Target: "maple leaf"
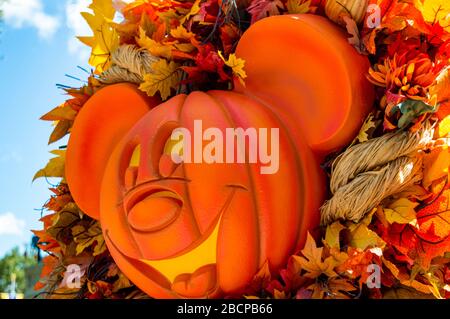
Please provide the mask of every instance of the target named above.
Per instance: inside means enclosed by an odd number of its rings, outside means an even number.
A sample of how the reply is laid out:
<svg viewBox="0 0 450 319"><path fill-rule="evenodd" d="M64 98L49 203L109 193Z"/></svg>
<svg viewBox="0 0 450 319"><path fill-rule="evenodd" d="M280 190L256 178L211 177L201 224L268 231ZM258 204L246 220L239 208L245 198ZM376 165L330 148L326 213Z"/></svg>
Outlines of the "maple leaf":
<svg viewBox="0 0 450 319"><path fill-rule="evenodd" d="M101 228L98 222L95 222L94 224L87 228L81 225L77 225L71 228L72 230L72 235L75 243L77 244L76 249L76 254L78 255L82 253L86 249L96 244L93 251L93 256L97 256L106 250L106 248Z"/></svg>
<svg viewBox="0 0 450 319"><path fill-rule="evenodd" d="M430 204L417 211L417 220L419 227L414 227L409 224L393 224L383 237L388 242L397 248L399 252L411 260L416 262L422 269L427 270L430 266L432 259L443 255L450 250L450 209L449 202L450 190L446 189L439 197Z"/></svg>
<svg viewBox="0 0 450 319"><path fill-rule="evenodd" d="M287 8L289 14L302 14L310 12L311 0L288 0L286 4L286 8Z"/></svg>
<svg viewBox="0 0 450 319"><path fill-rule="evenodd" d="M357 140L361 143L368 141L368 132L371 128L375 128L376 126L372 112L365 120L360 130L356 139Z"/></svg>
<svg viewBox="0 0 450 319"><path fill-rule="evenodd" d="M34 175L33 180L33 181L39 178L44 177L46 178L51 177L64 177L65 167L65 157L66 151L64 150L54 150L50 152L52 154L57 156L55 157L50 159L45 168L41 169Z"/></svg>
<svg viewBox="0 0 450 319"><path fill-rule="evenodd" d="M450 151L449 146L445 144L433 148L430 153L425 154L423 160L424 165L422 185L427 189L435 181L443 177L448 176L449 172L450 160Z"/></svg>
<svg viewBox="0 0 450 319"><path fill-rule="evenodd" d="M253 0L247 10L251 15L251 22L252 24L259 20L269 16L278 15L280 14L280 9L284 7L283 3L279 0Z"/></svg>
<svg viewBox="0 0 450 319"><path fill-rule="evenodd" d="M241 59L242 58L237 58L235 54L230 54L227 60L223 57L221 51L219 51L218 54L220 58L224 61L225 65L226 65L232 69L233 73L239 80L244 87L245 85L244 80L247 76L245 70L244 72L245 60Z"/></svg>
<svg viewBox="0 0 450 319"><path fill-rule="evenodd" d="M181 25L176 28L177 29L172 29L170 32L170 33L174 38L179 39L189 40L195 37L195 34L186 30L182 25Z"/></svg>
<svg viewBox="0 0 450 319"><path fill-rule="evenodd" d="M195 1L192 5L192 6L187 14L180 20L180 24L184 24L184 22L188 20L190 17L195 15L199 13L201 8L200 9L200 4L201 0L195 0Z"/></svg>
<svg viewBox="0 0 450 319"><path fill-rule="evenodd" d="M418 203L413 202L405 198L401 198L391 203L388 207L384 209L385 218L390 224L394 223L403 224L411 224L413 225L417 223L416 217L416 213L414 208L418 206Z"/></svg>
<svg viewBox="0 0 450 319"><path fill-rule="evenodd" d="M145 31L144 29L140 27L139 30L139 37L136 38L136 41L139 46L148 50L153 56L158 57L169 58L171 57L171 53L174 47L172 45L162 44L151 38L147 36Z"/></svg>
<svg viewBox="0 0 450 319"><path fill-rule="evenodd" d="M65 103L62 104L53 109L44 115L39 119L43 120L48 121L53 121L66 120L73 121L77 115L77 111L74 110L69 104L65 102Z"/></svg>
<svg viewBox="0 0 450 319"><path fill-rule="evenodd" d="M314 299L348 299L351 297L345 292L353 292L358 290L348 279L335 277L323 281L317 280L311 285L306 288L313 291L311 298Z"/></svg>
<svg viewBox="0 0 450 319"><path fill-rule="evenodd" d="M367 271L369 266L370 265L375 264L379 265L381 261L377 251L381 249L371 249L363 250L351 247L347 248L347 258L341 264L336 267L336 271L343 276L353 279L358 279L360 286L366 283L371 273Z"/></svg>
<svg viewBox="0 0 450 319"><path fill-rule="evenodd" d="M429 89L429 90L431 97L435 99L437 103L447 102L450 98L450 66L448 66L442 70L438 75L436 78L435 82L433 84Z"/></svg>
<svg viewBox="0 0 450 319"><path fill-rule="evenodd" d="M323 247L318 248L312 236L308 232L308 234L305 246L301 252L304 257L298 256L293 256L294 261L300 265L302 269L306 271L305 277L314 279L318 277L323 274L329 277L338 276L333 270L337 264L335 259L331 255L324 260L322 260L322 255Z"/></svg>
<svg viewBox="0 0 450 319"><path fill-rule="evenodd" d="M371 224L372 217L378 209L374 208L370 213L365 216L362 220L357 223L351 222L347 222L348 230L350 231L349 236L349 242L352 247L357 248L363 250L369 247L384 247L385 243L376 233L367 227Z"/></svg>
<svg viewBox="0 0 450 319"><path fill-rule="evenodd" d="M128 288L133 286L133 285L130 281L124 274L120 272L118 275L118 279L113 283L113 287L112 292L118 292L119 290Z"/></svg>
<svg viewBox="0 0 450 319"><path fill-rule="evenodd" d="M348 38L348 42L356 48L359 53L363 53L365 51L363 43L362 43L358 27L356 23L353 19L346 15L345 14L342 18L345 24L347 32L352 36Z"/></svg>
<svg viewBox="0 0 450 319"><path fill-rule="evenodd" d="M345 229L345 226L344 226L338 221L335 222L327 226L324 242L331 248L335 248L339 249L340 247L340 234L341 230Z"/></svg>
<svg viewBox="0 0 450 319"><path fill-rule="evenodd" d="M171 95L171 89L176 89L179 84L181 80L181 70L178 64L172 61L168 63L166 59L160 59L152 64L152 72L144 75L144 81L139 87L139 89L145 92L150 96L154 95L159 91L162 99L165 100Z"/></svg>
<svg viewBox="0 0 450 319"><path fill-rule="evenodd" d="M95 69L95 73L99 74L106 70L110 66L111 60L111 54L119 47L119 38L118 34L112 25L112 19L114 18L115 10L112 4L112 0L93 0L93 1L90 7L93 11L93 13L83 12L81 14L88 24L93 33L93 36L88 36L78 37L79 40L92 48L91 55L89 62Z"/></svg>
<svg viewBox="0 0 450 319"><path fill-rule="evenodd" d="M422 14L425 21L433 23L433 24L438 23L444 26L448 27L448 17L450 13L450 2L446 0L415 0L414 2L416 6Z"/></svg>

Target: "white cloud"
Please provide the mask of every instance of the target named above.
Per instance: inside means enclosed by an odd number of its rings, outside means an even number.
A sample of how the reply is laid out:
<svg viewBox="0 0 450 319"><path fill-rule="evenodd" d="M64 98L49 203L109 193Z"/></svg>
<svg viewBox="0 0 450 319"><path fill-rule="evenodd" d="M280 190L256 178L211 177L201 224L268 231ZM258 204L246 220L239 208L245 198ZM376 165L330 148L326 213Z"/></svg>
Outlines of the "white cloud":
<svg viewBox="0 0 450 319"><path fill-rule="evenodd" d="M65 7L66 21L67 26L70 31L68 43L68 49L70 53L78 57L80 62L87 63L90 53L90 49L76 38L76 36L88 36L92 34L88 25L79 12L90 11L87 9L91 2L91 0L68 0Z"/></svg>
<svg viewBox="0 0 450 319"><path fill-rule="evenodd" d="M0 215L0 235L22 235L24 232L25 225L25 221L17 218L13 213L9 212Z"/></svg>
<svg viewBox="0 0 450 319"><path fill-rule="evenodd" d="M11 152L4 153L4 154L0 156L0 163L10 163L8 162L20 163L23 161L23 157L18 152L14 151L9 151Z"/></svg>
<svg viewBox="0 0 450 319"><path fill-rule="evenodd" d="M58 18L44 12L44 8L41 0L10 0L2 3L1 6L4 16L4 21L9 25L15 28L32 27L36 28L40 37L48 39L52 37L60 25Z"/></svg>

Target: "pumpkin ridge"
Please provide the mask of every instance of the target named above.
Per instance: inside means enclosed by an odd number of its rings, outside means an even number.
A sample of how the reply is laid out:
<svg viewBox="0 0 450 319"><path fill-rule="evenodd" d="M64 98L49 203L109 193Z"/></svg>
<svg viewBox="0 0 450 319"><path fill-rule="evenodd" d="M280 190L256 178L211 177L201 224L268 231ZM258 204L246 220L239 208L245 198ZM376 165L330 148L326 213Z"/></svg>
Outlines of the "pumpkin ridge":
<svg viewBox="0 0 450 319"><path fill-rule="evenodd" d="M236 123L232 118L222 101L216 97L215 97L213 92L208 92L207 95L211 97L216 103L225 115L230 124L236 127ZM257 225L257 233L259 234L261 229L261 222L259 217L260 209L258 202L255 196L254 192L249 192L253 203L254 209L254 214L256 215ZM255 189L254 177L253 176L252 171L249 164L246 160L244 164L248 174L250 183L251 189ZM261 266L261 253L263 250L262 243L260 237L258 236L257 240L258 244L257 250L258 254L258 259ZM241 93L236 93L239 94Z"/></svg>

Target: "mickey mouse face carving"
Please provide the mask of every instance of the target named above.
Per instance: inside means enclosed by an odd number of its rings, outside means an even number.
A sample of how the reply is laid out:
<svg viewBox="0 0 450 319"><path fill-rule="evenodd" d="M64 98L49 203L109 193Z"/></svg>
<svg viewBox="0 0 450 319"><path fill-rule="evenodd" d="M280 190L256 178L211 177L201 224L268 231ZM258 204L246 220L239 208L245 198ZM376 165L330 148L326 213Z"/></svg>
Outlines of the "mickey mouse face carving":
<svg viewBox="0 0 450 319"><path fill-rule="evenodd" d="M316 16L301 15L272 17L255 24L242 36L236 54L246 60L246 88L236 84L235 92L220 91L200 92L177 96L147 112L121 139L110 154L106 169L97 168L101 173L102 189L91 198L100 202L100 221L109 250L121 270L137 285L152 297L167 298L194 298L213 297L242 291L266 260L273 271L283 267L288 257L303 245L307 232L317 226L319 208L326 192L325 179L319 166L323 155L350 142L371 106L374 91L364 76L369 63L348 44L343 33L324 19ZM170 156L173 147L170 137L175 128L183 128L194 135L196 121L201 121L204 130L214 128L225 136L227 128L278 128L279 166L272 174L261 174L262 163L175 163ZM86 145L95 145L94 141L85 136ZM194 139L186 144L195 149ZM72 192L76 186L68 179ZM83 133L73 129L72 136ZM92 216L96 216L96 211L86 211ZM69 149L78 147L69 142ZM75 160L68 155L67 162Z"/></svg>

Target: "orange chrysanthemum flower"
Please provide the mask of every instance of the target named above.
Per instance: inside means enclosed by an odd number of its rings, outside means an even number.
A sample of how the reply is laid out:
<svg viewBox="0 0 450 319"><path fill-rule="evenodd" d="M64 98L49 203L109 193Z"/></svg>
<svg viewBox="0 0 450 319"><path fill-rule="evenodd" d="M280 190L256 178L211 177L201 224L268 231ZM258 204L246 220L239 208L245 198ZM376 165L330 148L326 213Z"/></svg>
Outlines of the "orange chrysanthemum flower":
<svg viewBox="0 0 450 319"><path fill-rule="evenodd" d="M420 54L411 60L407 61L406 62L405 55L399 57L396 53L393 58L386 58L382 64L376 64L374 68L370 68L368 79L374 84L378 86L384 87L389 91L394 94L405 96L412 99L421 99L426 98L428 88L433 82L436 76L435 65L426 54Z"/></svg>

